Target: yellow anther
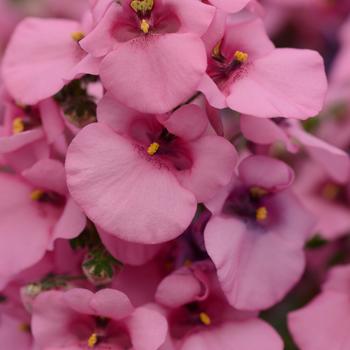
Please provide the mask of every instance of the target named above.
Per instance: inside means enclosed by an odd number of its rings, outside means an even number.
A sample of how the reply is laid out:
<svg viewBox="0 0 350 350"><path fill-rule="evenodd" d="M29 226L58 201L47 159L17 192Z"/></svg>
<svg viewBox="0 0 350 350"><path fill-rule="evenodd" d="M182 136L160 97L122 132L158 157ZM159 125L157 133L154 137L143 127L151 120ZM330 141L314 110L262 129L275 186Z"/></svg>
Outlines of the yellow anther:
<svg viewBox="0 0 350 350"><path fill-rule="evenodd" d="M221 46L222 42L220 40L213 49L212 52L212 56L216 58L221 57Z"/></svg>
<svg viewBox="0 0 350 350"><path fill-rule="evenodd" d="M98 338L98 337L96 333L92 333L87 342L88 347L91 348L95 348L93 347L97 344Z"/></svg>
<svg viewBox="0 0 350 350"><path fill-rule="evenodd" d="M236 51L234 54L234 59L239 62L241 63L245 63L248 59L248 54L244 52L240 51Z"/></svg>
<svg viewBox="0 0 350 350"><path fill-rule="evenodd" d="M322 196L327 199L329 200L333 200L336 199L339 194L340 190L339 186L335 185L337 184L328 183L330 184L326 184L322 190Z"/></svg>
<svg viewBox="0 0 350 350"><path fill-rule="evenodd" d="M201 312L199 315L199 318L202 323L207 326L211 325L211 320L210 316L206 313L205 312Z"/></svg>
<svg viewBox="0 0 350 350"><path fill-rule="evenodd" d="M30 197L33 201L37 201L40 200L43 195L44 195L44 191L40 190L35 190L31 192Z"/></svg>
<svg viewBox="0 0 350 350"><path fill-rule="evenodd" d="M30 325L26 323L21 323L20 325L19 323L18 330L25 333L31 332L30 331Z"/></svg>
<svg viewBox="0 0 350 350"><path fill-rule="evenodd" d="M253 197L258 198L260 198L264 196L268 193L267 190L264 189L260 187L254 186L256 187L251 187L250 189L250 193Z"/></svg>
<svg viewBox="0 0 350 350"><path fill-rule="evenodd" d="M148 20L142 19L142 21L140 23L140 29L142 30L144 34L147 34L149 31L150 26L148 22L146 21Z"/></svg>
<svg viewBox="0 0 350 350"><path fill-rule="evenodd" d="M74 32L72 32L71 35L72 39L77 42L78 42L84 38L85 36L84 32L78 31Z"/></svg>
<svg viewBox="0 0 350 350"><path fill-rule="evenodd" d="M267 219L268 215L268 211L266 207L264 206L260 207L256 210L256 220L259 221L263 221Z"/></svg>
<svg viewBox="0 0 350 350"><path fill-rule="evenodd" d="M130 6L135 12L139 12L144 13L153 9L154 4L154 0L133 0L130 2Z"/></svg>
<svg viewBox="0 0 350 350"><path fill-rule="evenodd" d="M13 134L17 134L23 132L25 128L25 126L22 118L20 117L18 117L14 119L12 123L12 130Z"/></svg>
<svg viewBox="0 0 350 350"><path fill-rule="evenodd" d="M147 152L148 154L152 156L156 153L157 153L158 150L160 146L159 143L155 142L153 143L148 147Z"/></svg>

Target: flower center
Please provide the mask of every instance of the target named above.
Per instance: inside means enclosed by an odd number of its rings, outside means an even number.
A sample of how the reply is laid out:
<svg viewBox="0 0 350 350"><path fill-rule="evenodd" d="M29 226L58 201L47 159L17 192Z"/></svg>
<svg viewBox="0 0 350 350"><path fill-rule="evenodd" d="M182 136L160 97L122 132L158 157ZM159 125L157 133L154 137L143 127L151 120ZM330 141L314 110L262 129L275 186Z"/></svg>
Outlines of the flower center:
<svg viewBox="0 0 350 350"><path fill-rule="evenodd" d="M46 191L39 189L35 189L30 193L30 197L32 201L43 203L48 203L53 205L57 207L61 207L65 204L66 200L64 196L55 192L51 191Z"/></svg>
<svg viewBox="0 0 350 350"><path fill-rule="evenodd" d="M203 312L202 312L199 314L199 318L202 324L204 324L206 326L210 326L212 322L210 317L207 313Z"/></svg>
<svg viewBox="0 0 350 350"><path fill-rule="evenodd" d="M88 339L87 344L89 348L94 348L98 341L98 337L96 333L92 333L90 337Z"/></svg>
<svg viewBox="0 0 350 350"><path fill-rule="evenodd" d="M23 119L21 117L17 117L13 120L12 125L12 131L14 135L23 132L25 129L25 125Z"/></svg>
<svg viewBox="0 0 350 350"><path fill-rule="evenodd" d="M156 142L152 142L154 143L151 143L149 147L147 149L147 153L151 156L155 155L159 149L160 148L160 144Z"/></svg>
<svg viewBox="0 0 350 350"><path fill-rule="evenodd" d="M144 34L147 34L149 31L150 25L148 21L144 19L142 19L140 23L140 28Z"/></svg>
<svg viewBox="0 0 350 350"><path fill-rule="evenodd" d="M259 207L256 211L256 220L260 222L261 222L266 220L268 216L268 211L266 207L264 206Z"/></svg>
<svg viewBox="0 0 350 350"><path fill-rule="evenodd" d="M130 6L136 13L145 15L152 11L152 10L154 6L154 0L133 0L130 2Z"/></svg>
<svg viewBox="0 0 350 350"><path fill-rule="evenodd" d="M72 39L77 42L78 42L84 38L85 37L85 33L81 31L75 31L77 32L72 32L71 35Z"/></svg>

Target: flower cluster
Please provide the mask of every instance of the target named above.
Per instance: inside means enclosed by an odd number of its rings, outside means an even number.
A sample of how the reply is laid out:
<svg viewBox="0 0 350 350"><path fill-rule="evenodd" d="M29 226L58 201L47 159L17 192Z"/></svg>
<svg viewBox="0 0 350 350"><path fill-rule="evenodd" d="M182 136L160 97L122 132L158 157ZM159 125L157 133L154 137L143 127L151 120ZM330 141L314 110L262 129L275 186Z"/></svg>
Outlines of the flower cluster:
<svg viewBox="0 0 350 350"><path fill-rule="evenodd" d="M346 23L338 33L342 48L333 64L332 50L305 38L303 30L317 33L312 17L300 24L300 9L312 11L331 29L330 40L334 40L348 6L340 2L325 10L321 1L231 0L86 0L79 1L43 0L40 10L1 1L0 14L7 26L0 40L1 67L0 88L0 348L16 350L282 350L291 338L275 325L300 293L311 298L324 279L331 259L349 251L342 247L350 230L349 163L350 89L350 25ZM301 350L345 350L350 348L346 323L350 316L350 269L345 266L333 269L319 296L309 305L288 315L289 329ZM329 90L323 57L315 50L276 47L285 25L296 25L295 37L299 46L317 48L332 65ZM275 309L285 308L281 316L269 316ZM30 10L41 17L28 16ZM300 282L296 293L289 293Z"/></svg>

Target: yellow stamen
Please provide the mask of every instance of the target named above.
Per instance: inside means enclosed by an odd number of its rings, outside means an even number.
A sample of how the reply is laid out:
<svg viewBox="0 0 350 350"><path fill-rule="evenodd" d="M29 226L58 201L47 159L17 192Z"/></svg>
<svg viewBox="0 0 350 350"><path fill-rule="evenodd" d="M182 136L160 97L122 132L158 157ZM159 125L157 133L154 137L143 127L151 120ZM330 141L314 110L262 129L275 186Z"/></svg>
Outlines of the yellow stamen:
<svg viewBox="0 0 350 350"><path fill-rule="evenodd" d="M26 323L21 323L20 325L19 323L18 330L25 333L31 332L30 331L30 325Z"/></svg>
<svg viewBox="0 0 350 350"><path fill-rule="evenodd" d="M267 219L268 215L268 211L266 207L264 206L260 207L256 210L256 220L259 221L263 221Z"/></svg>
<svg viewBox="0 0 350 350"><path fill-rule="evenodd" d="M339 186L338 186L334 184L330 183L325 185L322 191L322 196L327 199L329 200L333 200L336 199L339 194L340 190Z"/></svg>
<svg viewBox="0 0 350 350"><path fill-rule="evenodd" d="M143 18L140 24L140 29L144 32L142 33L147 34L149 31L150 26L148 22L144 19Z"/></svg>
<svg viewBox="0 0 350 350"><path fill-rule="evenodd" d="M251 195L256 198L260 198L266 195L267 194L267 190L264 189L260 187L255 186L257 187L251 187L250 190Z"/></svg>
<svg viewBox="0 0 350 350"><path fill-rule="evenodd" d="M92 334L89 338L87 343L89 348L95 348L93 347L97 344L98 338L98 337L96 333L92 333Z"/></svg>
<svg viewBox="0 0 350 350"><path fill-rule="evenodd" d="M36 201L40 200L44 193L44 191L38 189L33 191L32 191L30 195L31 199L34 201Z"/></svg>
<svg viewBox="0 0 350 350"><path fill-rule="evenodd" d="M130 4L130 7L136 12L140 12L144 13L153 9L154 4L154 0L132 0Z"/></svg>
<svg viewBox="0 0 350 350"><path fill-rule="evenodd" d="M202 323L207 326L211 325L211 320L210 316L206 313L205 312L201 312L199 315L199 318Z"/></svg>
<svg viewBox="0 0 350 350"><path fill-rule="evenodd" d="M159 143L155 142L153 143L148 147L147 152L148 154L152 156L157 153L158 150L160 146Z"/></svg>
<svg viewBox="0 0 350 350"><path fill-rule="evenodd" d="M216 58L221 57L221 46L222 42L220 40L213 49L212 52L212 56Z"/></svg>
<svg viewBox="0 0 350 350"><path fill-rule="evenodd" d="M12 123L12 130L13 134L17 134L23 132L25 128L25 126L22 118L20 117L18 117L14 119Z"/></svg>
<svg viewBox="0 0 350 350"><path fill-rule="evenodd" d="M85 37L85 33L80 31L75 31L77 32L72 32L71 35L72 39L77 42L78 42L84 38Z"/></svg>
<svg viewBox="0 0 350 350"><path fill-rule="evenodd" d="M234 59L241 63L245 63L248 59L248 54L244 52L240 51L236 51L234 54Z"/></svg>

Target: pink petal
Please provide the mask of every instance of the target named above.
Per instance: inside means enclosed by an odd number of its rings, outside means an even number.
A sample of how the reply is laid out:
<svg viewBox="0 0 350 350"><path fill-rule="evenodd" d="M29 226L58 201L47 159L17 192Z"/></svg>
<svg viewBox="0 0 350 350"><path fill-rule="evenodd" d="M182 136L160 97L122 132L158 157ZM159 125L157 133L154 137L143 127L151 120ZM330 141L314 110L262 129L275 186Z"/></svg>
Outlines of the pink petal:
<svg viewBox="0 0 350 350"><path fill-rule="evenodd" d="M34 104L41 100L53 95L63 87L65 74L81 60L85 54L77 43L72 38L70 34L79 30L79 26L78 22L59 19L46 19L26 18L17 27L8 46L3 62L2 73L7 88L13 97L17 100L25 104Z"/></svg>
<svg viewBox="0 0 350 350"><path fill-rule="evenodd" d="M66 195L67 193L65 170L63 164L59 161L51 159L43 159L34 164L32 167L22 172L22 176L31 183L31 184L39 189L43 189L47 190L54 191L62 195Z"/></svg>
<svg viewBox="0 0 350 350"><path fill-rule="evenodd" d="M264 156L251 156L244 159L239 165L238 169L240 177L244 184L249 187L255 187L255 186L272 191L277 191L288 187L294 181L294 172L288 165L281 161L276 159Z"/></svg>
<svg viewBox="0 0 350 350"><path fill-rule="evenodd" d="M95 310L97 315L115 320L121 320L129 316L135 310L131 303L127 295L117 290L105 288L97 292L93 297L90 302L91 307Z"/></svg>
<svg viewBox="0 0 350 350"><path fill-rule="evenodd" d="M86 126L72 142L68 151L66 163L68 186L73 197L91 219L104 230L122 239L136 243L154 244L173 239L182 233L190 223L196 210L196 202L192 194L180 186L173 174L165 167L156 162L150 161L148 157L143 155L144 150L140 150L127 139L123 138L101 123Z"/></svg>
<svg viewBox="0 0 350 350"><path fill-rule="evenodd" d="M233 0L235 1L229 0L209 0L210 3L218 8L230 13L234 13L239 11L245 7L249 2L251 0Z"/></svg>
<svg viewBox="0 0 350 350"><path fill-rule="evenodd" d="M71 239L76 237L82 232L86 225L86 218L82 211L78 206L73 200L72 198L68 197L67 201L62 214L55 226L52 233L51 243L50 248L53 249L53 244L55 240L60 238L65 239Z"/></svg>
<svg viewBox="0 0 350 350"><path fill-rule="evenodd" d="M204 110L198 106L193 104L188 104L183 106L170 115L162 115L158 117L158 120L167 128L169 132L185 140L193 140L199 138L204 132L207 128L208 124L208 119L206 114Z"/></svg>
<svg viewBox="0 0 350 350"><path fill-rule="evenodd" d="M261 58L256 60L247 67L247 72L238 79L234 81L227 99L227 103L230 108L242 113L259 117L281 117L304 119L318 114L322 108L327 88L327 83L322 58L318 53L308 50L286 49L275 49L273 52Z"/></svg>
<svg viewBox="0 0 350 350"><path fill-rule="evenodd" d="M165 318L159 313L149 307L138 307L130 317L127 323L132 343L135 350L156 350L162 345L165 340L167 333L167 322Z"/></svg>
<svg viewBox="0 0 350 350"><path fill-rule="evenodd" d="M32 188L12 175L0 173L1 184L0 191L1 198L7 198L0 203L0 212L2 216L0 222L0 231L2 235L2 243L0 247L1 262L0 269L0 275L2 279L8 276L13 276L23 270L30 267L40 260L44 255L47 246L51 228L55 220L56 212L42 211L38 205L31 200L30 195Z"/></svg>
<svg viewBox="0 0 350 350"><path fill-rule="evenodd" d="M208 286L200 279L196 278L195 274L188 268L181 268L164 278L158 287L155 295L155 299L158 303L173 309L181 306L195 301L202 300L204 296L207 296L208 290Z"/></svg>
<svg viewBox="0 0 350 350"><path fill-rule="evenodd" d="M181 184L186 188L195 194L198 202L203 202L208 200L214 196L216 192L225 186L230 182L237 160L237 153L233 146L224 138L217 136L204 136L190 144L193 161L193 165L190 169L178 173L178 177Z"/></svg>
<svg viewBox="0 0 350 350"><path fill-rule="evenodd" d="M276 232L250 232L244 223L234 218L214 217L209 222L205 230L205 243L208 253L216 266L219 280L223 290L231 305L238 309L249 310L259 310L269 307L281 299L299 279L303 273L305 262L302 248L299 244L285 238ZM257 294L256 286L260 286Z"/></svg>
<svg viewBox="0 0 350 350"><path fill-rule="evenodd" d="M153 259L159 252L163 246L159 244L153 245L148 245L136 243L128 242L120 239L100 229L98 230L99 234L102 241L104 245L109 252L113 256L124 264L131 265L142 265Z"/></svg>
<svg viewBox="0 0 350 350"><path fill-rule="evenodd" d="M350 335L346 326L350 321L350 305L348 295L335 292L327 292L320 295L304 308L296 311L289 314L288 321L289 327L296 343L304 350L347 350L350 346Z"/></svg>
<svg viewBox="0 0 350 350"><path fill-rule="evenodd" d="M350 160L348 154L342 150L302 130L301 126L294 125L289 128L289 133L301 142L313 158L326 170L329 175L337 181L342 183L346 182L349 178L350 172Z"/></svg>
<svg viewBox="0 0 350 350"><path fill-rule="evenodd" d="M105 88L112 93L116 99L131 108L147 113L163 113L167 112L186 100L194 94L207 66L204 44L194 34L167 34L159 36L151 36L145 39L140 38L121 44L119 48L106 56L101 65L100 75ZM137 99L134 93L137 86Z"/></svg>
<svg viewBox="0 0 350 350"><path fill-rule="evenodd" d="M40 102L38 106L40 111L41 119L42 124L49 144L53 143L59 139L64 132L65 126L61 112L58 106L53 99L47 99Z"/></svg>
<svg viewBox="0 0 350 350"><path fill-rule="evenodd" d="M34 128L36 129L29 130L10 136L0 136L0 153L8 153L13 152L29 144L44 138L44 133L42 128Z"/></svg>
<svg viewBox="0 0 350 350"><path fill-rule="evenodd" d="M243 134L247 139L253 142L258 144L269 145L279 141L283 142L286 146L288 151L294 153L298 151L298 147L292 143L285 131L274 122L269 119L261 118L245 115L240 116L240 127Z"/></svg>
<svg viewBox="0 0 350 350"><path fill-rule="evenodd" d="M190 335L186 338L179 350L237 350L283 350L283 342L273 328L263 321L255 319L238 322L227 322L218 327Z"/></svg>

